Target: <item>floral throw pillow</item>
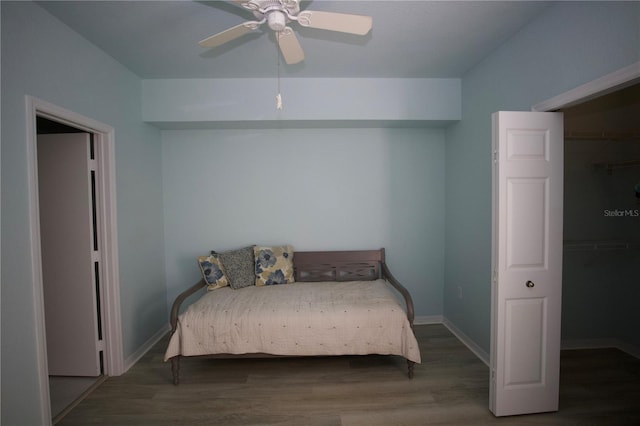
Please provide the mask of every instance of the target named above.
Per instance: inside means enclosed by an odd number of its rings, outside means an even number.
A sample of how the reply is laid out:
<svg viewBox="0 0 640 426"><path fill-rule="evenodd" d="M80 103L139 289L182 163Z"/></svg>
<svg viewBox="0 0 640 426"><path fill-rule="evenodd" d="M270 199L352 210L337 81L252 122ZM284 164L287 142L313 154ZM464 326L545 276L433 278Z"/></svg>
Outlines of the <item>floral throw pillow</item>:
<svg viewBox="0 0 640 426"><path fill-rule="evenodd" d="M197 258L198 264L203 277L207 285L207 290L213 290L230 285L223 268L218 254L213 253L208 256L201 256Z"/></svg>
<svg viewBox="0 0 640 426"><path fill-rule="evenodd" d="M255 268L255 286L294 283L294 278L293 257L294 253L292 246L289 245L285 246L254 246Z"/></svg>

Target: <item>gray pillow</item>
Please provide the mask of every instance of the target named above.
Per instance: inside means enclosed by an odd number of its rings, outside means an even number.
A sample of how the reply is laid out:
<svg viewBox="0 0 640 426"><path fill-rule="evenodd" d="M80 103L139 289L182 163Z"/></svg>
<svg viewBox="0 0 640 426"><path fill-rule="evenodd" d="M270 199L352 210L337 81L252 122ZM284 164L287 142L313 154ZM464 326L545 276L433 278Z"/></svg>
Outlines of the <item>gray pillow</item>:
<svg viewBox="0 0 640 426"><path fill-rule="evenodd" d="M253 246L249 246L241 249L228 251L219 254L221 260L230 285L234 289L244 288L255 284L255 262Z"/></svg>

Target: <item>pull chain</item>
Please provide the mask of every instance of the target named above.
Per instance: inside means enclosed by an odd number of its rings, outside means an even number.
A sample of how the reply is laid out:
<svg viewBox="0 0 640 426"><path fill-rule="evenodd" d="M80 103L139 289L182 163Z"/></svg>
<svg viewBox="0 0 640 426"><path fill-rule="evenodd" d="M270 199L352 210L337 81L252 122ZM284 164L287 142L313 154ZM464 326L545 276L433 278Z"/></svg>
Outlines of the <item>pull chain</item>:
<svg viewBox="0 0 640 426"><path fill-rule="evenodd" d="M277 85L276 106L277 110L281 110L283 109L282 102L282 98L280 90L280 55L278 49L279 49L280 41L280 32L277 32L276 35L278 43L276 45L277 68Z"/></svg>

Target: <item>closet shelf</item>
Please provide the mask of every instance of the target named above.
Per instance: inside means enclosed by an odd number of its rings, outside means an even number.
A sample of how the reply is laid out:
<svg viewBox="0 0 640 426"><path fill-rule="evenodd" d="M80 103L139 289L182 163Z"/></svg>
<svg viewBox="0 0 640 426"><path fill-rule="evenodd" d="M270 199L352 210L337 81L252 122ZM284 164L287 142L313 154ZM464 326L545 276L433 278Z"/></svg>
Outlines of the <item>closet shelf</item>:
<svg viewBox="0 0 640 426"><path fill-rule="evenodd" d="M631 130L629 131L606 131L590 132L570 131L566 131L563 138L573 140L640 140L640 130Z"/></svg>
<svg viewBox="0 0 640 426"><path fill-rule="evenodd" d="M613 170L616 169L627 168L632 167L636 167L640 166L640 160L626 160L622 161L603 162L593 163L593 167L604 167L607 171L608 174L612 174Z"/></svg>
<svg viewBox="0 0 640 426"><path fill-rule="evenodd" d="M570 241L564 241L563 245L565 251L602 251L625 250L629 250L640 249L640 242L632 241L622 241L600 240L574 240Z"/></svg>

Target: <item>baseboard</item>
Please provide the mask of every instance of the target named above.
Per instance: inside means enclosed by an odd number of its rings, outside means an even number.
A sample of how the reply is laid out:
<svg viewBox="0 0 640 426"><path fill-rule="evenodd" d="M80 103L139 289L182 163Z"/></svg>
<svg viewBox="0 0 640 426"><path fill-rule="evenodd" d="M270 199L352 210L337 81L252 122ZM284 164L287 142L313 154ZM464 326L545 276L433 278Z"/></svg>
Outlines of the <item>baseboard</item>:
<svg viewBox="0 0 640 426"><path fill-rule="evenodd" d="M430 316L416 316L414 319L414 325L419 325L438 324L442 324L443 322L443 316L441 315L434 315Z"/></svg>
<svg viewBox="0 0 640 426"><path fill-rule="evenodd" d="M630 344L615 338L607 338L603 339L585 339L563 340L561 343L561 350L568 350L591 349L610 348L616 348L630 355L640 359L640 347Z"/></svg>
<svg viewBox="0 0 640 426"><path fill-rule="evenodd" d="M414 325L442 324L453 334L484 363L489 367L489 355L470 338L450 321L441 315L435 315L431 316L416 316L414 319Z"/></svg>
<svg viewBox="0 0 640 426"><path fill-rule="evenodd" d="M159 330L153 335L139 348L133 353L125 359L125 372L127 371L137 363L160 339L162 339L171 328L169 324L167 323Z"/></svg>
<svg viewBox="0 0 640 426"><path fill-rule="evenodd" d="M616 339L610 338L605 339L582 339L562 340L561 345L561 350L570 350L589 349L612 348L617 346L618 342Z"/></svg>
<svg viewBox="0 0 640 426"><path fill-rule="evenodd" d="M582 349L615 348L620 350L630 355L640 359L640 347L614 338L609 338L605 339L586 339L564 340L561 343L561 350ZM485 351L449 320L440 315L432 316L415 316L413 325L442 324L466 346L484 363L490 367L490 355Z"/></svg>
<svg viewBox="0 0 640 426"><path fill-rule="evenodd" d="M486 365L489 366L490 364L490 359L489 354L485 351L470 338L457 327L453 323L447 319L443 317L443 325L453 334Z"/></svg>
<svg viewBox="0 0 640 426"><path fill-rule="evenodd" d="M624 342L620 342L618 347L617 348L623 351L628 354L637 358L640 359L640 347L630 344Z"/></svg>

